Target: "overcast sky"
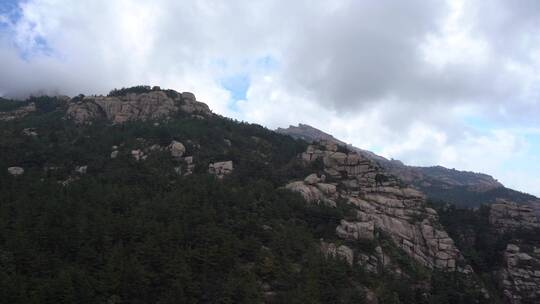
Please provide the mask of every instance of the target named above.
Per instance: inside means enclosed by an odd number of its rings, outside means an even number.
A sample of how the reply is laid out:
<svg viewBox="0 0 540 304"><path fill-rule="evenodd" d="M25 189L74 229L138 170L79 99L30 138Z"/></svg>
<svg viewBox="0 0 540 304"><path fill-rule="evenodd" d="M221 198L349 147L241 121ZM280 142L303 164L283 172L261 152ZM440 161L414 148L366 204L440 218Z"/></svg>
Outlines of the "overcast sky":
<svg viewBox="0 0 540 304"><path fill-rule="evenodd" d="M302 122L312 125L356 146L414 165L443 165L451 168L489 173L511 188L540 195L540 0L399 1L389 0L274 1L164 0L143 1L111 0L0 0L0 95L13 97L39 93L64 94L106 94L110 89L145 84L193 92L217 113L274 128Z"/></svg>

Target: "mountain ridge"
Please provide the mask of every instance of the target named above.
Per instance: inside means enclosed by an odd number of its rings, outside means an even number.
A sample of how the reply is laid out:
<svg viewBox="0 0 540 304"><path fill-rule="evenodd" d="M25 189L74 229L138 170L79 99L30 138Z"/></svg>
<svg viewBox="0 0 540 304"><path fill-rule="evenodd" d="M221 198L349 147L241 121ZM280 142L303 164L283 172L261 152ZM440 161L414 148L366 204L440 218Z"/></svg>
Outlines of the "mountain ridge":
<svg viewBox="0 0 540 304"><path fill-rule="evenodd" d="M309 125L301 123L297 126L290 126L286 128L278 128L274 131L279 133L289 135L295 138L301 138L308 141L329 140L337 144L346 146L375 161L405 182L410 183L434 199L449 201L459 206L477 207L482 203L495 203L498 198L508 199L520 203L526 203L536 205L540 204L540 199L532 195L507 188L501 183L491 176L483 173L474 172L451 169L439 165L431 166L409 166L398 160L389 160L370 151L355 147L340 140L331 135ZM458 197L461 192L466 193L469 197Z"/></svg>

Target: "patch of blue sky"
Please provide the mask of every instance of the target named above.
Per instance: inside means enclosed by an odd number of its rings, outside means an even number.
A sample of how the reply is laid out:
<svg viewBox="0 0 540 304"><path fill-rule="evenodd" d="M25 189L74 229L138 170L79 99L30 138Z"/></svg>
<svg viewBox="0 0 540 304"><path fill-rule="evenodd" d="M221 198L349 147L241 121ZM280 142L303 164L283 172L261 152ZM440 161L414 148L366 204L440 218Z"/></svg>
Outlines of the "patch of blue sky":
<svg viewBox="0 0 540 304"><path fill-rule="evenodd" d="M233 111L238 111L237 102L241 100L246 100L246 95L251 83L251 79L250 74L255 71L264 72L270 72L278 68L279 65L277 60L273 56L267 55L253 59L247 59L241 62L240 67L240 71L237 71L230 73L219 80L220 85L225 89L231 93L231 100L229 104L229 109ZM212 60L210 64L223 70L228 70L231 66L227 60L218 58Z"/></svg>
<svg viewBox="0 0 540 304"><path fill-rule="evenodd" d="M464 118L464 120L465 124L470 127L480 131L487 131L495 129L495 125L489 121L485 119L479 117L473 116L468 116Z"/></svg>
<svg viewBox="0 0 540 304"><path fill-rule="evenodd" d="M9 23L13 23L17 21L21 16L21 11L19 5L22 2L19 0L1 0L0 3L0 17L1 15L4 19L5 18L4 22L0 22L0 29L4 28L9 26Z"/></svg>
<svg viewBox="0 0 540 304"><path fill-rule="evenodd" d="M221 79L220 82L221 86L230 92L232 101L230 105L231 110L236 111L238 110L236 106L237 101L246 99L247 90L248 90L251 82L248 74L236 74Z"/></svg>
<svg viewBox="0 0 540 304"><path fill-rule="evenodd" d="M529 133L525 135L525 139L526 138L530 150L536 153L538 159L539 157L540 159L540 133Z"/></svg>
<svg viewBox="0 0 540 304"><path fill-rule="evenodd" d="M20 43L16 43L14 37L15 33L12 27L21 17L21 13L20 4L25 1L17 0L0 0L0 35L12 41L12 45L17 49L20 57L24 60L28 60L36 54L50 56L54 55L53 50L48 43L45 37L37 35L30 38L31 40Z"/></svg>

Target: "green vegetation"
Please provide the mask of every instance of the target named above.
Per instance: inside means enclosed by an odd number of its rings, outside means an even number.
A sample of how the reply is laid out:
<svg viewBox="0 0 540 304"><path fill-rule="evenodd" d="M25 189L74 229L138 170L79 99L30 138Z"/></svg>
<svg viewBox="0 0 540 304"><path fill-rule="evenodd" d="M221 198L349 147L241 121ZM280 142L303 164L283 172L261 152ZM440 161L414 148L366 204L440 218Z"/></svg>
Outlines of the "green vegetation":
<svg viewBox="0 0 540 304"><path fill-rule="evenodd" d="M450 203L457 207L466 208L476 208L483 204L494 204L497 198L504 199L518 203L525 203L532 200L536 200L534 196L524 193L503 187L500 187L485 191L470 191L468 188L463 186L446 189L447 188L435 183L428 187L418 185L419 187L427 196L436 201L442 201Z"/></svg>
<svg viewBox="0 0 540 304"><path fill-rule="evenodd" d="M356 250L372 254L378 245L382 246L404 273L400 276L387 272L369 274L356 265L351 267L340 259L325 258L319 251L320 239L341 243L336 237L335 229L341 218L353 218L351 207L339 199L336 208L319 205L308 205L301 197L282 188L287 182L321 170L323 165L317 161L310 167L303 166L296 156L307 148L305 142L274 133L260 126L218 117L198 119L181 114L166 122L133 122L115 126L103 121L78 127L63 118L64 103L54 97L31 98L38 110L21 120L0 123L0 300L8 303L364 303L366 288L373 290L381 303L483 303L458 274L433 273L418 265L384 236L373 241L345 243ZM165 147L174 139L186 146L186 156L193 156L195 168L191 176L179 176L173 168L186 164L172 158L166 149L148 149L154 145ZM208 163L226 160L234 161L234 172L221 181L207 174ZM112 96L151 90L145 86L112 91ZM144 161L135 161L131 155L132 149L142 149L150 156ZM5 169L10 166L22 166L26 173L17 177L10 176ZM37 136L22 136L24 128L35 128ZM86 175L74 172L75 166L89 166ZM118 158L110 159L111 146L118 146ZM71 180L67 187L61 184Z"/></svg>
<svg viewBox="0 0 540 304"><path fill-rule="evenodd" d="M109 96L124 96L128 94L129 93L133 93L138 94L151 92L152 90L153 89L149 86L145 85L138 85L140 86L135 86L127 88L115 89L111 90L108 95Z"/></svg>

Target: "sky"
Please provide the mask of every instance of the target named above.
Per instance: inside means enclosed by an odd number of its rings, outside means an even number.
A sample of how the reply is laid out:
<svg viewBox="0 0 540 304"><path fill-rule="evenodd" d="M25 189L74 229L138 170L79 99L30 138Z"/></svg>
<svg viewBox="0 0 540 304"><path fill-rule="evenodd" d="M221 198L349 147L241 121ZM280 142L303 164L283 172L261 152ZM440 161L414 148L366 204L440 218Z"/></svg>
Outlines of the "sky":
<svg viewBox="0 0 540 304"><path fill-rule="evenodd" d="M540 196L540 2L536 0L507 1L503 0L402 1L384 0L280 1L156 0L152 1L104 0L0 0L0 96L16 98L39 94L105 94L112 89L142 84L155 85L180 91L192 91L216 113L274 128L303 123L309 124L356 146L413 165L442 165L447 167L490 174L509 187Z"/></svg>

